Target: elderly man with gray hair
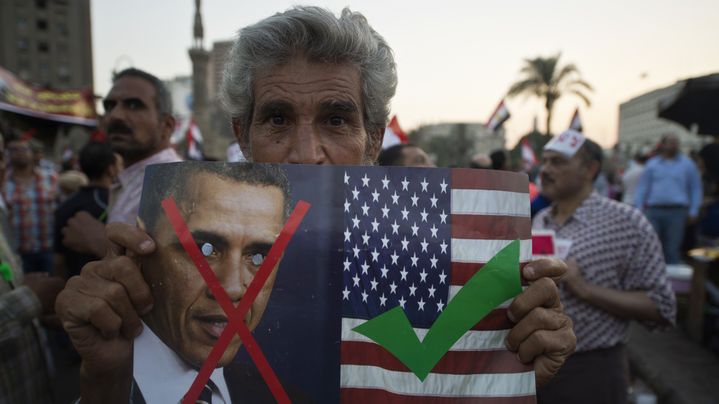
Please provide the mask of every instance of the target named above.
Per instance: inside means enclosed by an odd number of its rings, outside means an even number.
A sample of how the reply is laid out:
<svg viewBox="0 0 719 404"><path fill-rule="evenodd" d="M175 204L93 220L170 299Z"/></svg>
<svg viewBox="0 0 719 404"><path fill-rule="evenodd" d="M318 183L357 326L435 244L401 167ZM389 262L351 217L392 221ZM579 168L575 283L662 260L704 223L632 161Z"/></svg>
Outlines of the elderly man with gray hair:
<svg viewBox="0 0 719 404"><path fill-rule="evenodd" d="M296 7L242 29L229 57L222 83L222 99L232 119L233 129L244 155L252 162L354 165L372 164L377 158L389 113L389 105L396 88L396 67L391 49L383 38L372 29L361 14L345 9L338 18L329 11L314 7ZM107 227L107 234L114 245L112 254L99 262L87 264L80 277L71 279L58 301L58 309L64 325L83 360L81 377L83 402L127 402L132 384L132 340L143 331L141 320L153 306L151 290L133 259L121 253L130 252L133 257L154 254L155 242L145 233L128 225L114 224ZM575 340L570 319L562 311L557 288L553 280L562 276L567 266L559 260L539 260L525 266L522 273L531 285L509 306L508 315L516 324L507 337L506 345L517 353L521 361L534 363L538 383L542 384L556 372L574 348Z"/></svg>

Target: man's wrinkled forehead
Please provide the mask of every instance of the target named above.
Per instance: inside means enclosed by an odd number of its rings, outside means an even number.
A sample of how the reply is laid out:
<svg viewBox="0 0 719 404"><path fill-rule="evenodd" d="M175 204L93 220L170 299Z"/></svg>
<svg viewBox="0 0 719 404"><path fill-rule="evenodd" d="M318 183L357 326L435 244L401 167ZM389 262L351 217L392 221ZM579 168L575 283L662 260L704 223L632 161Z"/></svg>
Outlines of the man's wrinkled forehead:
<svg viewBox="0 0 719 404"><path fill-rule="evenodd" d="M279 109L287 109L291 107L298 107L297 103L305 103L309 102L323 110L331 110L335 109L339 112L357 112L361 110L361 80L359 70L348 64L336 64L310 61L305 58L294 58L286 63L270 68L266 71L258 74L254 84L254 111L260 113L270 108Z"/></svg>

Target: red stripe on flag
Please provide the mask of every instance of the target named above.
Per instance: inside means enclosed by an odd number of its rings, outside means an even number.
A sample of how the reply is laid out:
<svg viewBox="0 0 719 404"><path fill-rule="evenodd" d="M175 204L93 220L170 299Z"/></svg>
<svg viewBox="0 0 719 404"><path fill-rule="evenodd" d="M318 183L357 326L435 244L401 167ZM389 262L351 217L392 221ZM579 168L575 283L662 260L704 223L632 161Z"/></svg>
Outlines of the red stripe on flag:
<svg viewBox="0 0 719 404"><path fill-rule="evenodd" d="M463 214L455 214L451 216L451 234L453 238L472 239L505 240L512 240L519 239L526 240L531 238L531 221L526 217L504 216L470 215Z"/></svg>
<svg viewBox="0 0 719 404"><path fill-rule="evenodd" d="M514 324L508 319L507 314L507 308L500 308L492 311L476 325L471 330L478 331L489 331L504 330L511 329Z"/></svg>
<svg viewBox="0 0 719 404"><path fill-rule="evenodd" d="M515 353L504 350L497 350L493 351L448 351L432 370L432 374L477 374L500 373L504 374L511 373L521 373L531 371L532 367L519 362ZM410 372L406 366L385 349L375 343L367 342L346 341L341 344L341 363L345 365L378 366L389 371Z"/></svg>
<svg viewBox="0 0 719 404"><path fill-rule="evenodd" d="M355 404L377 403L398 404L411 402L413 404L521 404L536 404L535 396L497 397L454 397L404 395L392 393L384 390L374 389L352 388L342 388L340 392L340 401L344 404Z"/></svg>
<svg viewBox="0 0 719 404"><path fill-rule="evenodd" d="M483 264L473 263L464 263L452 262L452 268L450 278L450 285L461 286L468 282L471 277L479 270L482 268ZM520 271L522 270L527 263L520 263Z"/></svg>
<svg viewBox="0 0 719 404"><path fill-rule="evenodd" d="M492 171L490 175L477 175L476 169L458 168L452 169L451 184L451 189L477 189L528 193L529 189L528 177L526 175L520 176L513 172L496 171Z"/></svg>

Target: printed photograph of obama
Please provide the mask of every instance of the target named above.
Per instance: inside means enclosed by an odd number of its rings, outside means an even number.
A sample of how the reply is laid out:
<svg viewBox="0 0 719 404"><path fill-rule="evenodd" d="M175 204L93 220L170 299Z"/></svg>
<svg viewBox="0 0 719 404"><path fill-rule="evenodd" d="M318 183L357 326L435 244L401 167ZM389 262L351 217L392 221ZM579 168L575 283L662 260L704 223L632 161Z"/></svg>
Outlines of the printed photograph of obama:
<svg viewBox="0 0 719 404"><path fill-rule="evenodd" d="M140 213L142 224L158 245L157 252L141 261L142 274L151 289L155 303L153 309L142 318L146 326L134 343L134 367L133 402L178 402L188 390L228 322L228 318L178 238L160 203L167 197L173 198L196 244L234 305L240 301L282 229L290 211L289 183L282 169L275 165L206 163L186 162L154 166L147 169ZM273 400L262 378L253 365L238 361L231 365L242 344L239 336L235 334L200 396L200 402L237 402L241 400ZM264 314L274 285L278 264L252 304L244 319L245 325L253 332Z"/></svg>

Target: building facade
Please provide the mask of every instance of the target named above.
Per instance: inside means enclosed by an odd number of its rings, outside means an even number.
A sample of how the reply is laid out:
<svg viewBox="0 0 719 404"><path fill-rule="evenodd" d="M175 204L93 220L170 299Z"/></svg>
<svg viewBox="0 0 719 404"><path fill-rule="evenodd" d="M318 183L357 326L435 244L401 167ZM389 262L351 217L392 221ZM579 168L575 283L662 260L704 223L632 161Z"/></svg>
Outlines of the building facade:
<svg viewBox="0 0 719 404"><path fill-rule="evenodd" d="M0 65L21 79L38 86L61 89L93 88L93 80L90 0L1 0L0 5Z"/></svg>
<svg viewBox="0 0 719 404"><path fill-rule="evenodd" d="M618 140L621 149L630 156L635 152L645 147L653 148L664 134L671 133L678 135L682 149L687 150L693 149L697 150L708 140L672 121L664 119L658 117L658 108L660 101L676 95L683 88L684 82L680 81L672 85L654 90L638 96L620 104Z"/></svg>
<svg viewBox="0 0 719 404"><path fill-rule="evenodd" d="M409 134L410 141L423 147L439 166L468 166L471 157L476 153L484 153L488 154L493 151L504 148L505 138L503 128L494 133L482 123L440 123L436 124L423 125Z"/></svg>

